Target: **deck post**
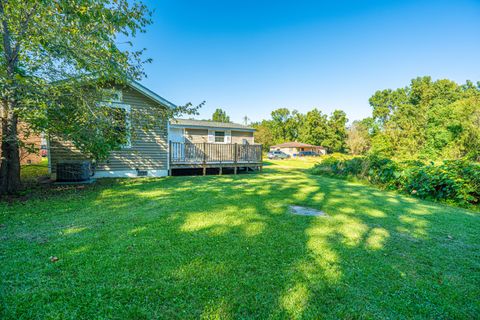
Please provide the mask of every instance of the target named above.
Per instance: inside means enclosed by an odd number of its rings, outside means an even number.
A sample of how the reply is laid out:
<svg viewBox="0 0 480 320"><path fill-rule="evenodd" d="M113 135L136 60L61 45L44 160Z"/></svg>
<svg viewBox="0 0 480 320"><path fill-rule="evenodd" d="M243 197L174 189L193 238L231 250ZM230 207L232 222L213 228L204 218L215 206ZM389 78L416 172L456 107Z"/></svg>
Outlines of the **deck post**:
<svg viewBox="0 0 480 320"><path fill-rule="evenodd" d="M169 157L168 164L168 175L170 176L172 175L172 171L171 167L172 163L172 142L173 141L169 140L168 151L169 155L167 156Z"/></svg>
<svg viewBox="0 0 480 320"><path fill-rule="evenodd" d="M234 146L234 162L236 165L238 156L237 153L237 143L235 143Z"/></svg>
<svg viewBox="0 0 480 320"><path fill-rule="evenodd" d="M238 166L237 168L238 152L237 143L235 143L234 146L234 173L236 176L237 172L237 170Z"/></svg>
<svg viewBox="0 0 480 320"><path fill-rule="evenodd" d="M219 175L222 175L223 171L222 173L223 169L221 165L219 168Z"/></svg>
<svg viewBox="0 0 480 320"><path fill-rule="evenodd" d="M206 144L207 143L203 142L203 174L205 177L206 173Z"/></svg>

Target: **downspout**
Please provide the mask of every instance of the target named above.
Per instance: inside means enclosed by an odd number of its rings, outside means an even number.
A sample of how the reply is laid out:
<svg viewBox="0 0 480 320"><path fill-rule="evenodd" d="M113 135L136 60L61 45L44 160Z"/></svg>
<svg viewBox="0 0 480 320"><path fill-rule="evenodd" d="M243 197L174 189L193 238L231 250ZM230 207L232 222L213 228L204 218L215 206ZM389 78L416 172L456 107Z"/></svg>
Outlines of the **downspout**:
<svg viewBox="0 0 480 320"><path fill-rule="evenodd" d="M169 176L171 175L170 162L170 156L171 158L170 151L171 153L170 146L170 122L168 116L167 118L167 172Z"/></svg>

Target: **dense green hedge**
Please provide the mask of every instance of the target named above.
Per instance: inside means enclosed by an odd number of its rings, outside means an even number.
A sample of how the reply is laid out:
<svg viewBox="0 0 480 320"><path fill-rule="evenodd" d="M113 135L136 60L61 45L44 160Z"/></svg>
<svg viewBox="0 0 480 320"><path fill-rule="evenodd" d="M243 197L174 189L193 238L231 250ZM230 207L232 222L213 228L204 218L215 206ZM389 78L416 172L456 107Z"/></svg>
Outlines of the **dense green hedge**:
<svg viewBox="0 0 480 320"><path fill-rule="evenodd" d="M419 161L411 161L399 162L377 156L359 157L349 157L334 155L325 157L321 163L316 164L312 170L312 174L327 174L336 176L355 177L366 180L374 184L390 189L400 190L421 198L445 201L462 205L480 205L480 164L463 160L451 160L438 164L425 164Z"/></svg>

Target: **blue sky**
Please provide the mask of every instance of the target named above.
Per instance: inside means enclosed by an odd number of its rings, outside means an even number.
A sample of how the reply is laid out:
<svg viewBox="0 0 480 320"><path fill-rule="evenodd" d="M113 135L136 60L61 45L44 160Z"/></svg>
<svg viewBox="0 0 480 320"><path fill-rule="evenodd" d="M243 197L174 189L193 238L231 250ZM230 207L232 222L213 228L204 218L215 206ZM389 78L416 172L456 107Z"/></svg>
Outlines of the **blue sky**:
<svg viewBox="0 0 480 320"><path fill-rule="evenodd" d="M148 76L142 83L165 98L177 104L207 102L197 118L210 118L215 108L220 107L227 111L233 121L240 122L245 115L253 121L269 118L272 110L283 107L305 112L315 107L327 113L337 109L345 110L350 121L370 116L371 112L368 102L369 97L378 89L404 87L413 77L429 75L435 79L446 78L463 83L468 80L480 81L480 1L329 1L195 0L145 1L149 7L155 10L153 21L146 34L139 35L135 40L135 46L147 49L145 56L152 58L153 62L145 67Z"/></svg>

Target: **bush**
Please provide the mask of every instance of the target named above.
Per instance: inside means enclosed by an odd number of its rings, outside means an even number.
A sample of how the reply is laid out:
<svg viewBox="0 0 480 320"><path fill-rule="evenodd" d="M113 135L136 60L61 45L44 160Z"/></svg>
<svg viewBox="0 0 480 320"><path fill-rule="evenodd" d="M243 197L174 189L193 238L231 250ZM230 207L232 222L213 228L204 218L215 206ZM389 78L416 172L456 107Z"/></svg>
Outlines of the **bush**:
<svg viewBox="0 0 480 320"><path fill-rule="evenodd" d="M441 165L436 166L432 164L410 170L408 175L406 175L403 185L403 189L408 192L422 198L440 199L461 204L478 204L480 201L480 166L471 162L459 160L444 161Z"/></svg>
<svg viewBox="0 0 480 320"><path fill-rule="evenodd" d="M398 178L400 177L400 169L398 165L394 161L387 158L383 158L376 156L371 156L366 158L366 165L368 169L367 178L371 183L378 184L390 187L394 187Z"/></svg>
<svg viewBox="0 0 480 320"><path fill-rule="evenodd" d="M396 189L421 198L445 201L462 205L480 205L480 164L462 160L455 160L445 161L438 165L432 163L428 164L418 161L407 161L399 162L373 155L365 157L349 157L332 155L325 158L311 170L313 174L327 174L335 176L356 177L388 189Z"/></svg>

